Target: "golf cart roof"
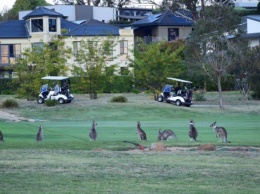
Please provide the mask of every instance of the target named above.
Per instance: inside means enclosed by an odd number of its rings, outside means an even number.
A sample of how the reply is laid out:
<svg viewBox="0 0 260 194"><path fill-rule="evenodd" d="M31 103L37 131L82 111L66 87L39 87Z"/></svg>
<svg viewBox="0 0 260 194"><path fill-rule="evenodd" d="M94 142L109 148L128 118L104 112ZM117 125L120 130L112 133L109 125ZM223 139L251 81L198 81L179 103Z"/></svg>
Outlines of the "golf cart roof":
<svg viewBox="0 0 260 194"><path fill-rule="evenodd" d="M47 76L40 78L43 80L64 80L69 78L70 77L58 76Z"/></svg>
<svg viewBox="0 0 260 194"><path fill-rule="evenodd" d="M185 83L191 83L193 82L185 80L174 78L168 77L167 79L180 82Z"/></svg>

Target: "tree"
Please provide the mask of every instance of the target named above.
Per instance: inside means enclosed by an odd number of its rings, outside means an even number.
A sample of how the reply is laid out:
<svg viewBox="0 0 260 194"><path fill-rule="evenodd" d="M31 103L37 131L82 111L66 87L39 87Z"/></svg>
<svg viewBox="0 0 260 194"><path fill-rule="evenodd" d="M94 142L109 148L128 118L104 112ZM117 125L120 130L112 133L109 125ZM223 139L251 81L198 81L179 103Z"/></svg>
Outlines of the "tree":
<svg viewBox="0 0 260 194"><path fill-rule="evenodd" d="M146 44L140 38L138 41L138 45L134 51L134 60L131 61L131 65L134 69L134 73L135 81L137 87L141 87L153 93L156 100L158 95L161 90L163 85L166 81L168 77L179 77L182 73L186 67L180 62L184 59L183 58L182 52L184 48L184 41L180 40L176 42L168 42L164 41L156 43Z"/></svg>
<svg viewBox="0 0 260 194"><path fill-rule="evenodd" d="M50 5L44 0L16 0L12 8L13 9L10 9L8 13L9 17L9 19L18 19L18 17L19 11L28 10L33 10L38 6L45 6Z"/></svg>
<svg viewBox="0 0 260 194"><path fill-rule="evenodd" d="M39 93L39 89L41 85L40 81L41 77L48 75L65 75L68 70L68 65L66 64L67 60L71 57L71 52L72 54L71 48L65 46L64 42L63 37L54 36L51 41L52 42L46 43L38 43L32 46L32 49L28 48L22 52L22 56L14 66L13 64L13 69L17 78L13 79L13 82L20 83L20 87L18 90L18 94L20 97L24 97L28 100L33 100Z"/></svg>
<svg viewBox="0 0 260 194"><path fill-rule="evenodd" d="M245 39L244 41L240 41L240 42L237 47L237 56L233 62L233 63L229 70L236 78L240 81L238 86L240 86L241 93L243 94L244 99L248 99L248 95L249 89L253 91L254 93L254 97L258 99L260 99L260 76L259 78L260 70L260 48L259 46L253 47L252 48L248 46L248 43ZM242 86L246 86L245 88Z"/></svg>
<svg viewBox="0 0 260 194"><path fill-rule="evenodd" d="M199 68L205 72L217 85L219 94L219 105L221 109L224 108L223 102L222 89L222 78L226 75L228 67L230 66L235 56L235 52L234 47L235 42L230 40L229 38L234 36L238 38L240 33L241 33L238 29L238 24L240 23L240 19L236 13L231 7L223 6L216 4L215 5L206 7L203 13L204 17L197 20L197 21L194 27L194 31L192 32L190 37L187 39L186 44L185 56L190 68Z"/></svg>
<svg viewBox="0 0 260 194"><path fill-rule="evenodd" d="M107 68L107 63L113 59L117 58L119 56L113 56L113 50L117 42L117 38L110 36L104 38L94 38L86 40L82 40L79 42L74 42L74 48L77 48L78 50L75 49L75 52L78 65L74 66L74 74L80 77L82 86L84 90L90 92L90 99L97 99L97 93L102 91L103 79L107 72L108 74L107 76L113 75L113 68L118 64L114 64Z"/></svg>

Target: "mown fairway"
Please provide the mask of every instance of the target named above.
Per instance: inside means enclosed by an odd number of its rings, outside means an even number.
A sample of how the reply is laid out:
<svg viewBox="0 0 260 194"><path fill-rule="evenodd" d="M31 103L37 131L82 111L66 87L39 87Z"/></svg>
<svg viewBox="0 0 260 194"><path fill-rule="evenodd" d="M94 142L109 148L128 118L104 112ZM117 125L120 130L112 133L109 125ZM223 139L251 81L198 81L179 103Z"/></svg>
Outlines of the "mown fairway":
<svg viewBox="0 0 260 194"><path fill-rule="evenodd" d="M125 94L130 101L124 104L108 102L114 94L100 96L98 100L92 101L85 96L77 95L75 101L70 104L59 105L54 107L48 107L19 99L20 108L15 110L4 110L36 121L34 122L23 121L19 122L0 121L0 129L4 134L5 143L0 143L0 193L260 193L260 154L259 150L260 144L260 102L254 101L240 102L238 93L226 93L226 110L219 110L216 104L216 93L210 93L206 96L208 100L204 102L194 102L194 106L187 108L153 101L150 96L143 95ZM148 150L142 151L132 144L123 141L139 142L148 149L152 143L157 142L157 132L159 128L166 129L172 129L179 138L178 142L173 139L165 144L170 147L175 147L175 151L157 152ZM213 130L209 125L215 121L219 125L224 126L228 132L228 139L233 143L229 144L218 143ZM194 119L199 135L197 142L190 142L188 135L189 119ZM89 141L88 135L92 120L97 120L98 140L94 142ZM141 121L143 130L147 133L148 141L144 142L139 141L135 133L137 121ZM213 152L205 151L197 151L196 146L213 142L219 150ZM40 123L44 128L44 141L39 143L34 140ZM239 148L246 146L249 151L228 151L227 146L235 146ZM0 96L0 102L5 99L11 96ZM183 146L190 149L177 149Z"/></svg>

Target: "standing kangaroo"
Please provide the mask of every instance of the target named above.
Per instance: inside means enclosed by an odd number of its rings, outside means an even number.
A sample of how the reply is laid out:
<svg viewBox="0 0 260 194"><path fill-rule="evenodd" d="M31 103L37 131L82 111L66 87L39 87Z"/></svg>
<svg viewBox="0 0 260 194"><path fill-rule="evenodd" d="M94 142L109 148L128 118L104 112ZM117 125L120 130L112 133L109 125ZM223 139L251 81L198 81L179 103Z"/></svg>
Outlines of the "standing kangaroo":
<svg viewBox="0 0 260 194"><path fill-rule="evenodd" d="M97 137L97 133L96 128L97 123L94 121L93 120L92 126L90 130L89 136L90 138L90 140L94 140L95 141Z"/></svg>
<svg viewBox="0 0 260 194"><path fill-rule="evenodd" d="M161 132L161 129L159 129L158 134L158 140L166 140L167 141L173 138L174 137L178 142L178 139L174 132L173 131L168 129Z"/></svg>
<svg viewBox="0 0 260 194"><path fill-rule="evenodd" d="M192 140L197 141L196 138L197 140L198 134L197 130L194 125L194 122L191 118L190 123L189 135L191 142Z"/></svg>
<svg viewBox="0 0 260 194"><path fill-rule="evenodd" d="M0 142L4 142L3 135L3 134L0 130Z"/></svg>
<svg viewBox="0 0 260 194"><path fill-rule="evenodd" d="M137 122L137 127L136 132L138 135L141 141L142 140L147 140L146 135L146 133L142 130L140 121Z"/></svg>
<svg viewBox="0 0 260 194"><path fill-rule="evenodd" d="M220 127L216 126L216 122L213 123L209 126L212 127L215 131L217 139L218 137L219 139L219 140L225 143L232 143L229 141L227 141L227 134L228 136L226 129L224 127Z"/></svg>
<svg viewBox="0 0 260 194"><path fill-rule="evenodd" d="M43 126L41 125L40 124L38 132L36 136L36 141L42 141L43 139Z"/></svg>

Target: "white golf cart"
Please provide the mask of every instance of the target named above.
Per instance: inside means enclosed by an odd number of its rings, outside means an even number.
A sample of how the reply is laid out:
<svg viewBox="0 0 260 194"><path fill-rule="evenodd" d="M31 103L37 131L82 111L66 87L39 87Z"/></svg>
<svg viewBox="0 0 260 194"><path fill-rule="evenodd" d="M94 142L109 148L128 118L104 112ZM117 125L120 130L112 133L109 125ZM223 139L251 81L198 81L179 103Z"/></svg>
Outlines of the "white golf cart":
<svg viewBox="0 0 260 194"><path fill-rule="evenodd" d="M61 86L59 91L57 92L54 91L52 87L48 88L49 83L42 85L41 90L40 88L40 93L38 97L37 102L40 104L44 103L45 100L54 100L59 101L57 102L61 104L66 103L70 103L74 98L72 94L71 95L69 89L70 81L68 77L58 76L47 76L40 79L44 80L48 80L48 82L57 82L61 83L59 85Z"/></svg>
<svg viewBox="0 0 260 194"><path fill-rule="evenodd" d="M165 101L165 102L169 103L173 103L177 105L178 106L184 105L188 107L189 107L193 104L192 101L192 91L191 87L189 87L192 83L192 82L185 80L174 78L170 78L169 76L168 80L170 80L174 81L178 83L178 86L174 87L173 85L166 84L163 89L162 92L158 98L158 101L161 102Z"/></svg>

